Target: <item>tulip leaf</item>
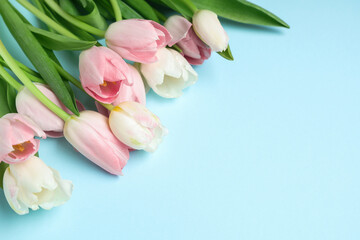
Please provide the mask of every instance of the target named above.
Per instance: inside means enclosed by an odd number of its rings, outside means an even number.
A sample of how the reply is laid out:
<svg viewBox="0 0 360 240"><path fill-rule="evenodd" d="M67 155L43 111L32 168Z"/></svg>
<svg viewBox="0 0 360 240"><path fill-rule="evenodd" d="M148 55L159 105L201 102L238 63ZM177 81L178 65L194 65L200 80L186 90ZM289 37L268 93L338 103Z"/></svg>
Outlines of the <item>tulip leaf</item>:
<svg viewBox="0 0 360 240"><path fill-rule="evenodd" d="M29 59L33 65L37 70L53 91L67 108L74 113L79 114L73 102L70 94L68 90L62 80L59 74L53 65L45 50L37 40L36 38L31 32L28 27L16 13L13 9L10 4L7 0L3 0L1 5L0 12L3 18L5 23L15 39L25 54Z"/></svg>
<svg viewBox="0 0 360 240"><path fill-rule="evenodd" d="M163 4L172 9L175 11L179 12L181 14L186 18L190 20L197 9L193 2L189 0L160 0L162 4ZM159 1L154 1L157 2Z"/></svg>
<svg viewBox="0 0 360 240"><path fill-rule="evenodd" d="M196 6L200 9L207 9L213 11L220 16L226 18L239 22L250 24L264 25L269 26L276 26L289 28L289 25L281 19L272 13L253 3L243 0L192 0Z"/></svg>
<svg viewBox="0 0 360 240"><path fill-rule="evenodd" d="M90 48L96 44L98 42L94 41L91 41L79 40L71 38L55 33L51 32L29 25L28 27L31 32L33 33L40 43L40 44L46 48L59 51L62 50L71 50L75 51L80 50L84 50Z"/></svg>
<svg viewBox="0 0 360 240"><path fill-rule="evenodd" d="M125 19L144 19L144 17L139 13L135 10L122 1L118 0L119 4L122 14Z"/></svg>
<svg viewBox="0 0 360 240"><path fill-rule="evenodd" d="M233 61L234 59L232 53L230 49L230 45L229 45L226 50L225 50L221 52L217 52L219 55L228 60Z"/></svg>
<svg viewBox="0 0 360 240"><path fill-rule="evenodd" d="M60 0L59 3L60 7L66 12L76 18L83 22L84 22L94 27L102 30L106 30L108 26L105 19L102 17L97 6L94 2L93 0Z"/></svg>
<svg viewBox="0 0 360 240"><path fill-rule="evenodd" d="M43 1L43 5L42 5L46 14L59 24L63 26L73 33L78 37L83 40L90 41L94 41L96 40L92 35L81 29L80 29L72 24L65 20L60 16L57 13L53 12Z"/></svg>
<svg viewBox="0 0 360 240"><path fill-rule="evenodd" d="M13 112L17 112L15 101L17 94L17 93L16 89L8 84L7 85L7 103L10 111Z"/></svg>
<svg viewBox="0 0 360 240"><path fill-rule="evenodd" d="M144 18L158 22L159 22L159 18L158 18L156 13L150 5L144 0L123 0L123 2L124 2L141 14Z"/></svg>
<svg viewBox="0 0 360 240"><path fill-rule="evenodd" d="M7 83L0 75L0 117L1 117L11 112L8 105L7 94Z"/></svg>

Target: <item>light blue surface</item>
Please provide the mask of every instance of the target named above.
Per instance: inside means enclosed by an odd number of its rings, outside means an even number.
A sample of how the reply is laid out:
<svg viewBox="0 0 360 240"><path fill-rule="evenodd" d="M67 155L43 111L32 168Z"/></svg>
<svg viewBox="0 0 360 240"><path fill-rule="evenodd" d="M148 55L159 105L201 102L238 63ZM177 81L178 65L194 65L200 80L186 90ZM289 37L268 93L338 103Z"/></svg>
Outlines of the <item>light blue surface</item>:
<svg viewBox="0 0 360 240"><path fill-rule="evenodd" d="M224 239L279 240L360 239L360 27L360 4L359 0L337 1L315 1L255 0L258 4L278 14L291 26L291 30L250 26L223 21L231 40L231 45L236 61L228 62L215 55L202 66L196 68L200 80L179 99L169 101L149 93L147 106L159 116L170 132L158 151L153 154L133 152L121 178L107 174L81 156L64 140L42 140L40 155L46 163L59 170L64 178L72 180L75 186L72 198L67 204L51 211L42 210L18 217L8 206L0 191L0 239L128 239ZM28 64L0 20L1 37L14 55ZM77 76L77 55L72 53L60 53L61 58L67 69Z"/></svg>

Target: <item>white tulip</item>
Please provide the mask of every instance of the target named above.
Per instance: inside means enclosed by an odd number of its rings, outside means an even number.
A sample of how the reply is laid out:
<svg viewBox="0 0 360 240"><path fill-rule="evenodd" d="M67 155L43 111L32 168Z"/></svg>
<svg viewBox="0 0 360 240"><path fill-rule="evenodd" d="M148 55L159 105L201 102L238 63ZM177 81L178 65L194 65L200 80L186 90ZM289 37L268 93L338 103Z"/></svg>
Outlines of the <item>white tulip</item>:
<svg viewBox="0 0 360 240"><path fill-rule="evenodd" d="M141 64L140 70L148 85L159 95L163 97L170 98L176 98L182 96L182 90L192 85L197 81L198 77L197 73L195 71L185 58L178 52L174 50L166 48L158 49L157 55L158 61L153 63L147 64Z"/></svg>
<svg viewBox="0 0 360 240"><path fill-rule="evenodd" d="M112 110L110 114L109 121L110 127L114 135L122 142L130 147L134 149L140 150L144 150L150 152L154 152L162 141L162 138L166 135L168 131L161 123L158 117L156 116L145 107L143 105L136 102L122 102Z"/></svg>
<svg viewBox="0 0 360 240"><path fill-rule="evenodd" d="M21 215L29 213L29 207L33 210L38 210L39 206L44 209L48 210L54 207L62 204L69 200L71 196L73 187L72 182L67 180L62 180L58 172L55 170L47 166L40 158L34 156L23 162L9 165L4 174L3 187L6 199L13 210L17 213Z"/></svg>
<svg viewBox="0 0 360 240"><path fill-rule="evenodd" d="M198 10L193 16L193 27L196 33L202 41L206 43L212 50L216 52L220 52L226 50L228 46L229 42L229 38L227 34L221 24L217 16L214 12L207 10Z"/></svg>

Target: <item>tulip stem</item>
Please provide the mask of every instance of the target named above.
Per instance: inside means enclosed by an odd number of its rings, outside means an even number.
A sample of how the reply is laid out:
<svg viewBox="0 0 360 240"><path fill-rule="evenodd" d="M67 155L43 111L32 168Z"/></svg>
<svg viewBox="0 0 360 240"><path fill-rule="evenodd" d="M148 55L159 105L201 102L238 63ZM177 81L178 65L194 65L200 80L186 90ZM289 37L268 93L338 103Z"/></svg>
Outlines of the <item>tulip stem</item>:
<svg viewBox="0 0 360 240"><path fill-rule="evenodd" d="M20 91L23 86L12 77L5 69L1 64L0 67L0 75L4 80L18 91Z"/></svg>
<svg viewBox="0 0 360 240"><path fill-rule="evenodd" d="M104 103L98 101L101 105L110 111L112 111L114 107L112 104L108 104Z"/></svg>
<svg viewBox="0 0 360 240"><path fill-rule="evenodd" d="M53 29L57 32L65 36L75 39L79 39L79 38L67 29L62 26L49 17L26 0L15 0L19 3L25 8L32 13L38 18L45 23L48 27Z"/></svg>
<svg viewBox="0 0 360 240"><path fill-rule="evenodd" d="M110 2L112 6L115 16L116 21L121 21L122 19L122 15L121 10L119 4L117 0L110 0Z"/></svg>
<svg viewBox="0 0 360 240"><path fill-rule="evenodd" d="M45 96L31 81L23 71L17 64L16 61L10 54L7 50L2 41L0 39L0 54L3 58L4 60L12 71L29 90L35 97L47 107L57 115L65 121L69 118L70 118L70 115L63 110Z"/></svg>
<svg viewBox="0 0 360 240"><path fill-rule="evenodd" d="M83 22L72 16L66 12L53 0L45 0L46 4L54 11L70 23L77 27L90 33L100 37L104 37L105 35L105 31L102 30L94 27ZM20 0L22 1L24 0Z"/></svg>

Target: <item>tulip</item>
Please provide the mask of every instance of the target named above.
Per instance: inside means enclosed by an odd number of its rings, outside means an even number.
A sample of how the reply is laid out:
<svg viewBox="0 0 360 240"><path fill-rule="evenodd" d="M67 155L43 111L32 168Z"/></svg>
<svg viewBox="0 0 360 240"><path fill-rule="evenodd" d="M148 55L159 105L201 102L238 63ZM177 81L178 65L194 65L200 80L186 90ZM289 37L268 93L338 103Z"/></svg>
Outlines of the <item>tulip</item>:
<svg viewBox="0 0 360 240"><path fill-rule="evenodd" d="M112 131L119 140L127 145L132 148L138 150L144 150L150 152L154 152L158 146L161 142L163 137L167 134L167 130L161 123L158 117L151 112L144 106L138 103L134 102L122 102L112 110L110 114L109 121L110 127Z"/></svg>
<svg viewBox="0 0 360 240"><path fill-rule="evenodd" d="M18 113L19 113L28 117L32 120L45 132L48 137L62 137L63 133L64 121L50 110L35 97L27 88L24 88L20 91L19 91L16 97L16 106ZM38 83L34 83L39 90L48 98L54 103L68 113L72 114L70 110L66 108L64 104L60 101L47 85L42 84ZM84 110L84 106L78 101L76 101L79 110Z"/></svg>
<svg viewBox="0 0 360 240"><path fill-rule="evenodd" d="M137 69L133 66L129 64L128 64L133 81L133 85L132 86L124 85L121 86L120 91L118 96L112 104L112 105L116 106L122 102L129 101L134 101L144 105L145 107L146 103L146 96L144 84L142 78ZM106 116L109 116L109 112L107 109L97 102L95 102L98 112Z"/></svg>
<svg viewBox="0 0 360 240"><path fill-rule="evenodd" d="M211 56L211 50L195 33L192 27L192 24L187 19L183 17L178 15L174 15L167 19L164 25L168 30L173 37L172 41L169 43L169 47L175 44L181 48L183 55L190 64L195 65L200 65L207 59Z"/></svg>
<svg viewBox="0 0 360 240"><path fill-rule="evenodd" d="M229 38L227 34L223 28L217 16L214 12L207 10L198 10L193 16L193 27L196 33L200 38L204 42L214 51L219 52L226 50L228 46Z"/></svg>
<svg viewBox="0 0 360 240"><path fill-rule="evenodd" d="M129 19L116 22L110 25L105 35L107 46L119 54L124 58L132 61L144 63L149 63L157 61L156 54L157 50L166 46L172 38L166 28L159 24L151 20L133 19Z"/></svg>
<svg viewBox="0 0 360 240"><path fill-rule="evenodd" d="M112 103L118 96L122 85L132 85L132 80L129 68L125 61L116 53L110 49L105 47L97 47L96 46L84 51L80 54L79 67L81 84L86 92L95 99L104 103Z"/></svg>
<svg viewBox="0 0 360 240"><path fill-rule="evenodd" d="M29 118L20 114L11 113L3 116L0 120L0 162L3 161L10 164L14 163L18 163L24 161L35 154L39 150L40 140L38 139L34 139L35 135L37 137L46 138L46 134Z"/></svg>
<svg viewBox="0 0 360 240"><path fill-rule="evenodd" d="M116 175L121 175L123 167L125 166L129 158L129 152L128 147L118 140L110 130L108 122L108 118L101 114L93 111L82 111L79 117L73 116L65 122L64 135L68 142L82 154L94 163L110 173Z"/></svg>
<svg viewBox="0 0 360 240"><path fill-rule="evenodd" d="M182 90L188 87L193 84L197 81L198 77L197 73L195 71L187 61L180 53L176 51L171 49L163 48L158 51L157 56L159 60L157 62L148 64L141 64L140 69L143 76L150 87L159 95L163 97L170 98L174 98L182 96Z"/></svg>
<svg viewBox="0 0 360 240"><path fill-rule="evenodd" d="M73 185L71 181L61 179L60 174L56 170L49 167L39 158L34 155L27 160L21 163L13 164L9 165L4 174L3 181L3 187L5 196L12 209L17 213L21 215L29 213L29 207L33 210L38 210L40 207L47 210L63 204L70 199L72 193Z"/></svg>

